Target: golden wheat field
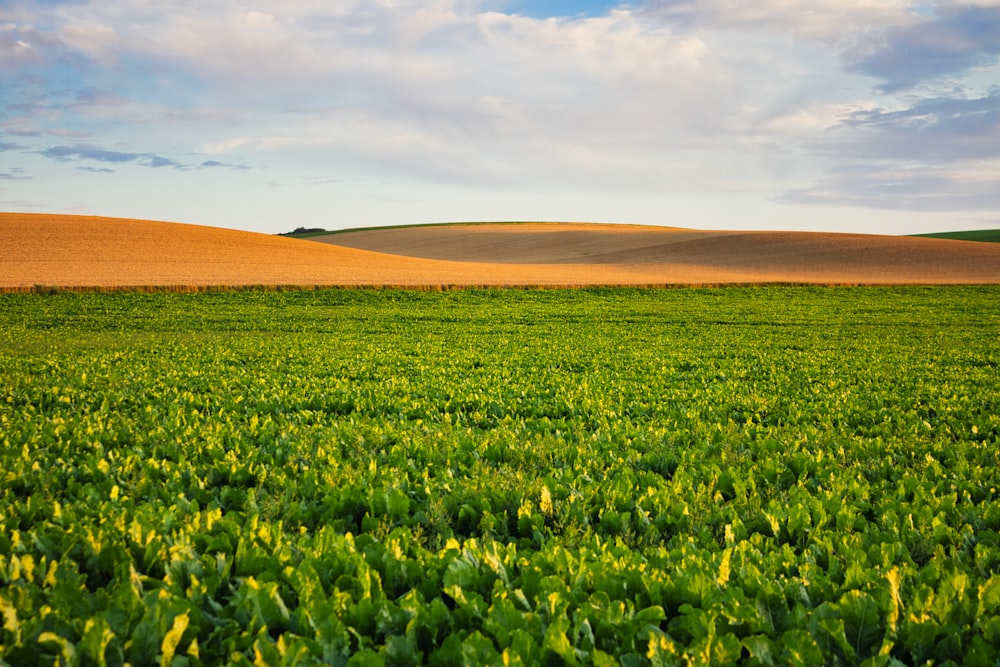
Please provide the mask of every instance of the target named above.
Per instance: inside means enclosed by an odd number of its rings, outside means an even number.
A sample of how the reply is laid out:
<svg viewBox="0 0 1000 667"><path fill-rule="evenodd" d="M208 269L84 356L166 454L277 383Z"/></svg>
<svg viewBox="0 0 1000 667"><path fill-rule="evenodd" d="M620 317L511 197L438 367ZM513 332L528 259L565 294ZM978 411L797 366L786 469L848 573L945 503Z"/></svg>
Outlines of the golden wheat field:
<svg viewBox="0 0 1000 667"><path fill-rule="evenodd" d="M856 285L867 284L1000 284L1000 244L922 238L824 233L707 231L662 227L569 223L480 224L393 228L341 233L306 240L187 224L115 218L46 214L0 213L0 291L22 291L43 288L154 288L366 286L402 286L432 288L456 286L552 286L757 284L774 283Z"/></svg>

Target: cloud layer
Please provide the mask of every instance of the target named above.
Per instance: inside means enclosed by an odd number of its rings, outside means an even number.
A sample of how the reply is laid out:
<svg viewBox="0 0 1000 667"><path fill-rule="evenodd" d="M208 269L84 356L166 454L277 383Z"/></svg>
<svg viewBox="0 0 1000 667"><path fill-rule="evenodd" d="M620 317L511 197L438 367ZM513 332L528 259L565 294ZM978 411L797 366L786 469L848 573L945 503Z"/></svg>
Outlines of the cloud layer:
<svg viewBox="0 0 1000 667"><path fill-rule="evenodd" d="M127 169L168 167L180 174L226 167L234 174L265 174L273 185L319 181L423 182L438 188L472 191L606 193L609 197L736 196L779 202L935 211L995 210L1000 183L1000 90L996 87L1000 49L1000 2L815 1L655 0L625 4L579 3L562 17L505 2L388 0L209 3L180 0L154 6L138 1L15 2L0 11L0 84L7 93L0 105L0 158L10 181L22 155L108 178Z"/></svg>
<svg viewBox="0 0 1000 667"><path fill-rule="evenodd" d="M888 92L911 88L917 84L943 76L960 74L974 67L994 64L1000 53L1000 5L964 3L960 4L943 4L933 7L933 15L890 26L885 31L882 41L875 48L861 56L854 65L857 70L884 80L882 89Z"/></svg>

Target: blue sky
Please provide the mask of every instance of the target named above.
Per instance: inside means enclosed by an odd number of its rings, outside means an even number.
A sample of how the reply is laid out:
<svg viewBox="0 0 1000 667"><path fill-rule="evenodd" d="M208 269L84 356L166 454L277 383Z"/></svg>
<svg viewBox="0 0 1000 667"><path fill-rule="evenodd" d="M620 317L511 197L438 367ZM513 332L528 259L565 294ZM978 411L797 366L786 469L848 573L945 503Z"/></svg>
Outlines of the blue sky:
<svg viewBox="0 0 1000 667"><path fill-rule="evenodd" d="M495 9L509 13L539 18L555 18L598 17L604 15L622 5L622 3L608 2L587 2L571 0L518 0L507 2L501 2L494 5Z"/></svg>
<svg viewBox="0 0 1000 667"><path fill-rule="evenodd" d="M74 213L162 219L271 233L302 226L335 228L463 220L575 220L729 229L780 229L896 233L1000 227L1000 0L913 2L902 0L650 0L622 3L503 0L287 0L281 3L168 0L153 5L142 0L6 1L0 17L0 210Z"/></svg>

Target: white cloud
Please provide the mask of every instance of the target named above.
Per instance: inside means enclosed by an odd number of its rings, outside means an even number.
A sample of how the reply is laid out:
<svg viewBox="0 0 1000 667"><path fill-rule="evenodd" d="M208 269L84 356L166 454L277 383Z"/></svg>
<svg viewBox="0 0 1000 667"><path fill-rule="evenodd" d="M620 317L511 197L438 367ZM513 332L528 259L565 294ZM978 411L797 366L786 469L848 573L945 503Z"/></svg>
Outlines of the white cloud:
<svg viewBox="0 0 1000 667"><path fill-rule="evenodd" d="M204 153L211 155L217 155L231 152L248 143L249 139L245 137L234 137L223 140L204 144L201 149Z"/></svg>
<svg viewBox="0 0 1000 667"><path fill-rule="evenodd" d="M169 80L190 77L202 81L197 96L210 104L245 105L258 111L248 134L215 136L199 144L208 154L295 146L309 150L332 150L366 162L415 174L475 180L523 181L537 164L537 176L565 182L582 169L589 184L602 163L648 173L646 160L621 154L625 149L688 147L710 139L722 117L733 114L730 105L719 104L717 87L728 86L731 95L743 88L712 57L705 42L695 35L679 35L624 9L604 17L570 20L541 20L492 12L459 12L455 3L439 3L417 9L368 3L354 12L303 3L284 9L280 16L253 9L201 10L202 5L181 7L153 23L127 4L114 3L63 9L67 23L63 38L99 61L140 57L156 63L172 63L161 77ZM116 40L105 39L108 25L115 25ZM297 132L293 137L279 134L293 126Z"/></svg>
<svg viewBox="0 0 1000 667"><path fill-rule="evenodd" d="M9 70L45 61L48 53L60 46L59 41L52 36L36 29L30 25L21 25L11 22L0 23L0 71Z"/></svg>
<svg viewBox="0 0 1000 667"><path fill-rule="evenodd" d="M907 89L929 80L962 72L981 65L995 65L1000 57L1000 5L990 3L940 2L934 6L933 14L903 25L892 26L885 31L882 42L856 58L852 64L855 69L883 80L882 88L887 91Z"/></svg>
<svg viewBox="0 0 1000 667"><path fill-rule="evenodd" d="M858 207L915 211L995 211L1000 209L1000 174L995 166L988 163L976 163L957 168L945 168L925 165L907 166L885 162L861 164L839 167L808 187L784 193L778 200L791 203Z"/></svg>
<svg viewBox="0 0 1000 667"><path fill-rule="evenodd" d="M790 34L798 37L817 40L833 45L843 45L887 26L905 24L914 21L911 11L912 3L905 0L760 0L753 2L738 0L650 0L645 11L658 19L683 25L716 30L740 30L785 35Z"/></svg>
<svg viewBox="0 0 1000 667"><path fill-rule="evenodd" d="M760 34L788 35L825 44L855 71L884 80L884 88L889 91L910 87L929 78L961 71L980 64L995 63L1000 50L1000 4L993 0L970 2L951 0L920 2L913 0L764 0L750 3L738 0L651 0L644 11L659 20L697 29L736 31Z"/></svg>
<svg viewBox="0 0 1000 667"><path fill-rule="evenodd" d="M844 117L837 137L829 148L839 155L872 159L896 159L901 161L944 164L969 160L1000 160L1000 88L987 95L974 98L937 98L925 99L892 109L875 107L856 111Z"/></svg>

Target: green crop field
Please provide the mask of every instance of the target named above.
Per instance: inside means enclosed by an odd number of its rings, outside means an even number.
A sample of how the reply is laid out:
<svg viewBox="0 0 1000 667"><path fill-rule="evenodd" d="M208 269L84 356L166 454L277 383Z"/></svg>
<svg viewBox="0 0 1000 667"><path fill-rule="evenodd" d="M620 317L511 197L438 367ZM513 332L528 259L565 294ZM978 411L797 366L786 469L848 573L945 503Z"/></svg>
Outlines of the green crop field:
<svg viewBox="0 0 1000 667"><path fill-rule="evenodd" d="M348 664L352 665L997 664L1000 652L1000 288L771 288L700 290L466 291L430 293L364 290L297 292L25 294L0 296L0 612L0 665Z"/></svg>

